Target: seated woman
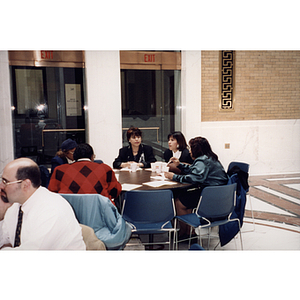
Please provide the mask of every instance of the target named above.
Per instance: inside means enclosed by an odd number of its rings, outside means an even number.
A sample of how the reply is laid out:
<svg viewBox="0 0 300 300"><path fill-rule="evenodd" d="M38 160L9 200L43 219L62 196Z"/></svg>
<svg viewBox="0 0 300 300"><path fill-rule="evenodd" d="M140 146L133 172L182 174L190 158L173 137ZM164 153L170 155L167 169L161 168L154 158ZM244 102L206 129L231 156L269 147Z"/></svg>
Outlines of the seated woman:
<svg viewBox="0 0 300 300"><path fill-rule="evenodd" d="M183 215L191 213L193 209L197 207L202 189L207 186L227 185L228 177L222 165L218 160L218 156L213 152L209 143L204 137L197 137L189 140L191 155L194 160L193 164L191 165L180 163L179 159L174 157L171 160L170 164L172 164L181 170L182 174L178 175L171 172L166 172L165 177L169 179L183 183L189 183L193 186L179 191L173 190L177 215ZM181 224L180 234L184 235L188 233L188 226Z"/></svg>
<svg viewBox="0 0 300 300"><path fill-rule="evenodd" d="M130 163L134 162L138 163L138 167L149 168L151 163L156 161L154 156L152 147L141 143L142 141L142 134L141 130L136 127L130 127L127 132L127 139L130 145L119 149L119 154L113 163L113 168L117 169L120 168L130 167Z"/></svg>
<svg viewBox="0 0 300 300"><path fill-rule="evenodd" d="M56 156L52 158L51 163L51 175L56 167L60 165L69 163L69 164L74 162L73 154L77 146L77 142L71 139L67 139L62 143L61 148L56 154Z"/></svg>
<svg viewBox="0 0 300 300"><path fill-rule="evenodd" d="M191 164L193 163L193 160L187 148L187 145L186 140L183 134L179 131L175 131L175 132L169 134L168 137L168 143L169 149L166 149L164 153L164 161L168 163L172 157L178 158L180 162ZM180 171L177 167L173 167L173 164L170 164L169 167L171 172L173 172L180 175Z"/></svg>

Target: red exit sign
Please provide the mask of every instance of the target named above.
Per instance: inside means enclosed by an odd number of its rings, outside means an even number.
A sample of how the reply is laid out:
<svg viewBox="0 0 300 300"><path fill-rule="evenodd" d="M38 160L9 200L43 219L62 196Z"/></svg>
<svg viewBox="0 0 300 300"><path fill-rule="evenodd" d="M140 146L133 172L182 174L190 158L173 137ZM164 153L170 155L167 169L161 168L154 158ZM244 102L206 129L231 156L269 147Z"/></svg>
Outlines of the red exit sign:
<svg viewBox="0 0 300 300"><path fill-rule="evenodd" d="M155 54L144 54L144 62L155 62Z"/></svg>
<svg viewBox="0 0 300 300"><path fill-rule="evenodd" d="M41 51L41 59L53 59L53 51Z"/></svg>

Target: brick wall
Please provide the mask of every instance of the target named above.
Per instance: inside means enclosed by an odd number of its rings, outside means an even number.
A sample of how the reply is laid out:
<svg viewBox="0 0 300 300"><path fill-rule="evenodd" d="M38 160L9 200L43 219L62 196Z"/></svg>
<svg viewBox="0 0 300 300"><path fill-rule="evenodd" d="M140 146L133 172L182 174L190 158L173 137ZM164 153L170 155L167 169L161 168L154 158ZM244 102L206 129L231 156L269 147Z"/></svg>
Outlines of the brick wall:
<svg viewBox="0 0 300 300"><path fill-rule="evenodd" d="M235 51L235 110L232 112L219 112L219 51L202 51L201 56L201 85L202 121L221 121L244 120L265 120L288 119L300 119L300 51Z"/></svg>

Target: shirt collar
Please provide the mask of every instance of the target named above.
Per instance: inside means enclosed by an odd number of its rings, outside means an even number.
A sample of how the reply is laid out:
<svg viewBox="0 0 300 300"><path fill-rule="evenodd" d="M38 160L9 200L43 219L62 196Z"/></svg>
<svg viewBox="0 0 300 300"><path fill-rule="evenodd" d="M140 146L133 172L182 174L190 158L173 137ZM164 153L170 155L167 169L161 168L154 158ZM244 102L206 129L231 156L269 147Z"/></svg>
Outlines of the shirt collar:
<svg viewBox="0 0 300 300"><path fill-rule="evenodd" d="M35 202L39 200L41 196L39 195L41 194L43 189L45 189L41 186L22 204L22 211L25 212L29 211L34 204Z"/></svg>
<svg viewBox="0 0 300 300"><path fill-rule="evenodd" d="M82 159L78 159L77 162L82 161L90 161L91 163L91 160L87 158L80 158Z"/></svg>

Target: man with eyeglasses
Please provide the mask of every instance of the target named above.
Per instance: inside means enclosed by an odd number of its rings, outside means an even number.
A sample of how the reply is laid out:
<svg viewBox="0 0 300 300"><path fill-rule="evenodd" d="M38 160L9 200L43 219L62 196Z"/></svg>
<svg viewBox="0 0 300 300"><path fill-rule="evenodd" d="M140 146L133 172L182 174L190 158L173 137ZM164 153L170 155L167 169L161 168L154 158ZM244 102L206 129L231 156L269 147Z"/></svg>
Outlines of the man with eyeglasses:
<svg viewBox="0 0 300 300"><path fill-rule="evenodd" d="M57 194L51 192L47 189L41 186L40 171L38 166L35 162L28 158L19 158L7 164L4 169L2 177L0 180L0 191L1 195L0 204L0 248L6 249L11 248L23 250L37 250L41 249L48 250L84 250L86 249L83 239L80 226L74 215L72 208L64 198Z"/></svg>

